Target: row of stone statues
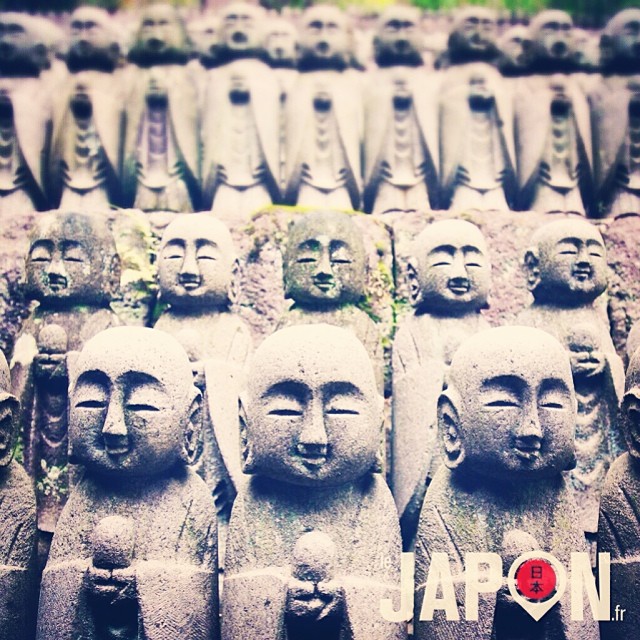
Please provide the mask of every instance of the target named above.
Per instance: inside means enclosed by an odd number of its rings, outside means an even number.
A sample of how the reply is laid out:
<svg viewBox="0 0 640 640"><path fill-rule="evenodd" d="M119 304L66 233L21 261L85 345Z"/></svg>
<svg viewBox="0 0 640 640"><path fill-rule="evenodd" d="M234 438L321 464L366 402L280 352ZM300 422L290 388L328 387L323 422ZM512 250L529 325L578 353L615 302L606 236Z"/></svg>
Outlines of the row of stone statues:
<svg viewBox="0 0 640 640"><path fill-rule="evenodd" d="M603 625L603 637L632 637L636 545L635 394L638 358L631 358L625 395L623 363L615 351L601 303L608 279L605 246L597 227L578 217L560 218L539 227L522 259L533 304L520 313L516 327L489 329L483 316L491 286L491 260L484 237L475 224L453 219L432 223L413 240L406 269L413 312L401 322L393 342L390 492L383 479L385 442L383 337L377 324L363 309L366 248L353 215L326 210L297 215L289 229L283 261L284 290L293 303L280 320L278 331L253 351L249 329L232 310L236 270L241 267L228 229L211 215L179 215L165 229L157 251L161 302L155 329L123 327L109 305L119 281L120 260L104 217L62 212L39 215L32 230L26 262L26 292L37 303L14 346L10 371L3 365L2 459L7 470L6 555L7 602L1 604L7 638L27 638L35 615L24 608L34 593L36 556L43 570L37 638L217 638L217 555L224 555L223 638L403 638L405 627L377 616L379 600L391 597L398 604L400 543L416 552L416 603L421 603L433 554L454 553L454 584L463 584L466 553L490 550L507 558L545 550L567 566L571 554L597 545L613 554L612 579L617 602L630 611L626 626ZM416 611L414 632L417 638L503 638L512 624L522 625L521 638L597 638L597 624L572 620L565 599L537 624L526 617L503 589L482 602L479 619L452 624L449 610L426 623ZM24 464L35 486L11 458L18 430ZM612 461L628 447L632 455L619 459L605 483Z"/></svg>
<svg viewBox="0 0 640 640"><path fill-rule="evenodd" d="M246 222L251 213L273 203L377 212L448 209L570 211L597 217L637 212L640 207L637 180L640 57L639 10L628 9L613 17L601 35L601 74L585 74L569 14L548 10L535 17L526 31L505 34L499 46L495 16L490 10L472 6L456 14L436 71L424 64L418 10L392 6L381 15L373 42L374 62L366 73L355 61L353 31L346 15L337 8L318 6L307 9L299 19L299 36L290 23L268 21L259 6L233 2L212 22L198 19L192 30L201 58L189 61L192 49L186 26L175 8L157 3L142 10L125 65L116 20L95 8L80 8L71 16L66 68L46 54L46 33L39 18L15 13L0 14L0 141L3 160L0 164L0 207L8 212L14 208L98 208L112 205L180 212L208 210Z"/></svg>

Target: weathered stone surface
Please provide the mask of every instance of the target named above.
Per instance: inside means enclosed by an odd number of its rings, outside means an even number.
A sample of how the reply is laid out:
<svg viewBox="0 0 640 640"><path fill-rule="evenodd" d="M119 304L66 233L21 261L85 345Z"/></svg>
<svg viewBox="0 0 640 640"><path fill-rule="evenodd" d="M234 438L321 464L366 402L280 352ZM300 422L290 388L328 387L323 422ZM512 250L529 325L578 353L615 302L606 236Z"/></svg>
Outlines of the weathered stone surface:
<svg viewBox="0 0 640 640"><path fill-rule="evenodd" d="M524 255L528 286L534 297L534 303L519 314L516 322L542 329L555 336L569 351L578 406L576 426L576 444L577 466L571 475L584 529L592 541L596 536L599 497L609 465L622 450L622 442L616 418L624 382L624 368L611 340L608 323L596 301L606 292L608 274L604 242L597 228L586 220L574 219L561 219L541 226L531 238L531 247Z"/></svg>
<svg viewBox="0 0 640 640"><path fill-rule="evenodd" d="M123 327L106 330L88 341L70 368L70 455L85 468L60 519L43 578L38 619L38 639L144 637L153 640L168 640L182 637L200 640L218 638L216 517L212 499L203 481L187 465L196 457L200 426L201 393L193 384L190 362L176 339L157 330Z"/></svg>
<svg viewBox="0 0 640 640"><path fill-rule="evenodd" d="M478 620L465 620L463 583L465 570L465 554L472 552L495 552L507 559L527 551L546 551L568 567L571 552L586 550L571 490L561 473L575 465L574 438L575 400L569 359L561 343L541 330L523 327L500 327L481 332L468 339L455 354L449 372L449 383L438 402L439 439L444 462L429 487L420 519L416 547L415 638L474 640L494 638L497 629L513 628L514 607L491 592L481 597ZM418 621L429 564L436 551L449 555L461 621L446 620L442 611L435 610L433 621ZM575 621L571 618L567 592L537 626L531 618L519 616L517 628L524 636L598 639L598 626L593 620Z"/></svg>
<svg viewBox="0 0 640 640"><path fill-rule="evenodd" d="M347 636L356 639L399 639L406 636L403 624L388 623L371 611L378 598L398 594L400 539L398 523L390 492L378 472L377 455L383 404L367 352L350 331L327 325L288 327L267 338L255 352L241 404L244 470L253 476L235 502L230 524L222 610L224 639L322 638Z"/></svg>
<svg viewBox="0 0 640 640"><path fill-rule="evenodd" d="M0 640L29 640L34 637L37 602L37 583L35 567L36 545L36 506L32 483L23 468L12 458L19 434L19 402L11 393L10 374L6 359L0 351L0 566Z"/></svg>
<svg viewBox="0 0 640 640"><path fill-rule="evenodd" d="M477 227L463 220L445 220L429 224L414 241L408 266L411 303L415 311L400 324L394 337L392 381L393 385L392 488L401 518L404 546L409 547L415 535L419 513L427 486L440 463L436 437L437 425L437 404L453 354L464 340L475 332L490 327L480 312L486 305L490 287L491 267L485 239Z"/></svg>

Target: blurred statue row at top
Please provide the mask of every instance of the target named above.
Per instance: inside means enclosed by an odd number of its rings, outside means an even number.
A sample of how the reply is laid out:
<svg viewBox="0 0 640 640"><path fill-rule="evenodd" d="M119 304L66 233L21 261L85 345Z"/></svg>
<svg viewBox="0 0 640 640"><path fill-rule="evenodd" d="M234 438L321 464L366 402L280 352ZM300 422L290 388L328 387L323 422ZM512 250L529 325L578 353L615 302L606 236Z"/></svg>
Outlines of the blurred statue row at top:
<svg viewBox="0 0 640 640"><path fill-rule="evenodd" d="M0 14L0 211L57 208L103 208L111 205L180 212L205 210L243 221L253 212L272 203L363 210L371 213L439 209L572 211L596 217L640 212L640 9L626 9L612 18L600 35L575 29L568 13L552 10L535 15L528 26L518 25L499 34L495 13L482 7L466 7L429 35L417 9L397 5L384 11L372 33L354 28L347 14L335 7L315 6L288 20L270 17L258 6L233 2L217 15L193 16L189 23L170 5L154 4L135 15L110 15L96 8L79 8L69 17L66 44L56 46L53 25L43 18L14 13Z"/></svg>

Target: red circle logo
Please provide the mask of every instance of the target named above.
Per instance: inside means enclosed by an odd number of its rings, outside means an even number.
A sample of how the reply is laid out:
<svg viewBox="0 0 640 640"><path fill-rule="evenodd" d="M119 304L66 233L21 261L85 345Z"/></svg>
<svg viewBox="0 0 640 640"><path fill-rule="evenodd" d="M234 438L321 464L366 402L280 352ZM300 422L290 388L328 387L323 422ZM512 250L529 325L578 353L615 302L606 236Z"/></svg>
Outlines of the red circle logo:
<svg viewBox="0 0 640 640"><path fill-rule="evenodd" d="M516 588L519 594L531 602L543 602L553 597L556 593L557 579L555 570L548 560L535 558L524 561L518 568L515 573Z"/></svg>

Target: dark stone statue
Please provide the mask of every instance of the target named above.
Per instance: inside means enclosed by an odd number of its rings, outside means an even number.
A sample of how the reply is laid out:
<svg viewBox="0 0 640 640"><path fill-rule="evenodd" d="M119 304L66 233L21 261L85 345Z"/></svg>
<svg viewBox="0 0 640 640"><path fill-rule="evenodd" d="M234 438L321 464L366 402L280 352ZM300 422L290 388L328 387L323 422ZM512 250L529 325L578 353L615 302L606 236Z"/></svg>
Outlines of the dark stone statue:
<svg viewBox="0 0 640 640"><path fill-rule="evenodd" d="M37 18L24 14L8 12L0 14L0 213L7 215L16 211L32 211L46 208L45 168L50 139L51 107L49 91L41 76L50 65L49 54L45 32Z"/></svg>
<svg viewBox="0 0 640 640"><path fill-rule="evenodd" d="M73 12L70 25L70 42L67 57L68 77L54 97L53 134L49 174L50 192L53 203L67 210L101 210L120 202L120 167L124 129L124 103L122 73L115 71L120 59L119 37L114 23L106 12L94 7L83 7Z"/></svg>
<svg viewBox="0 0 640 640"><path fill-rule="evenodd" d="M106 330L88 341L73 364L70 380L70 455L84 470L61 516L43 577L38 618L38 640L107 639L147 640L218 639L216 516L213 503L204 482L187 466L195 457L199 438L201 393L193 384L189 358L176 340L163 332L144 328L123 327Z"/></svg>
<svg viewBox="0 0 640 640"><path fill-rule="evenodd" d="M19 434L19 402L11 392L10 375L6 359L0 351L0 640L29 640L34 637L37 588L35 566L36 538L36 508L33 487L30 479L22 467L12 459Z"/></svg>
<svg viewBox="0 0 640 640"><path fill-rule="evenodd" d="M161 211L190 212L199 207L200 153L200 120L197 82L187 66L190 53L190 46L185 27L175 8L164 4L153 4L143 8L135 43L129 52L129 59L133 64L130 70L129 89L126 98L126 134L124 147L123 184L126 202L145 211Z"/></svg>
<svg viewBox="0 0 640 640"><path fill-rule="evenodd" d="M408 268L411 297L414 312L400 323L393 345L393 396L392 488L400 516L405 547L410 547L415 534L419 514L427 487L441 461L437 441L437 404L453 354L465 339L489 326L479 311L486 306L490 287L491 270L485 238L475 225L461 220L445 220L428 225L414 241Z"/></svg>
<svg viewBox="0 0 640 640"><path fill-rule="evenodd" d="M567 568L573 552L586 550L571 490L562 473L575 465L574 440L575 402L570 363L564 347L554 338L541 330L524 327L501 327L481 332L465 341L452 359L447 385L438 402L439 439L444 462L429 487L420 517L416 546L416 613L413 636L417 639L491 640L498 637L579 640L598 640L597 622L572 620L568 589L538 623L523 612L504 591L483 593L479 599L477 620L465 615L465 573L469 570L469 553L490 552L499 554L507 566L522 553L539 550L551 554ZM456 595L453 606L460 620L446 620L443 609L435 609L432 620L419 621L428 568L435 553L447 553Z"/></svg>
<svg viewBox="0 0 640 640"><path fill-rule="evenodd" d="M51 213L39 216L32 231L29 251L26 258L26 294L39 304L25 322L15 345L11 366L14 393L21 401L25 468L35 480L38 510L39 558L43 565L60 512L68 497L70 486L70 469L68 465L67 410L67 390L68 382L67 353L81 349L84 342L100 331L120 323L109 304L119 285L120 263L111 234L104 219L75 213Z"/></svg>
<svg viewBox="0 0 640 640"><path fill-rule="evenodd" d="M518 315L519 323L543 329L556 337L569 352L578 404L576 423L576 449L577 465L571 476L583 527L589 540L594 541L597 528L598 501L609 465L622 450L622 441L617 424L616 415L624 381L623 364L615 350L604 311L598 307L598 298L606 291L608 270L604 243L598 230L589 222L579 219L565 219L544 225L532 236L532 245L525 255L525 266L529 286L534 298L533 304Z"/></svg>
<svg viewBox="0 0 640 640"><path fill-rule="evenodd" d="M280 90L274 71L264 62L264 24L266 16L262 8L242 2L235 2L225 7L221 17L219 60L225 63L208 73L204 110L203 134L204 156L203 170L205 196L214 214L246 221L252 213L271 204L279 199L280 149Z"/></svg>
<svg viewBox="0 0 640 640"><path fill-rule="evenodd" d="M406 637L404 624L386 622L378 612L379 598L392 596L399 582L400 537L396 513L388 487L377 471L377 457L383 402L377 391L374 373L367 353L352 333L336 327L323 325L283 329L267 338L256 351L241 402L245 472L252 476L234 504L230 525L222 602L223 639L252 638L256 640L309 639L400 640Z"/></svg>
<svg viewBox="0 0 640 640"><path fill-rule="evenodd" d="M594 140L594 170L598 198L603 208L597 213L610 216L639 213L640 209L640 9L625 9L610 20L601 37L601 55L602 77L589 94Z"/></svg>
<svg viewBox="0 0 640 640"><path fill-rule="evenodd" d="M395 6L387 9L381 17L374 41L375 58L378 68L370 72L364 95L365 121L364 149L365 165L364 210L373 213L383 213L393 211L424 211L437 207L438 199L437 165L439 155L437 121L437 100L431 84L435 77L424 70L421 54L422 39L418 9L402 6Z"/></svg>
<svg viewBox="0 0 640 640"><path fill-rule="evenodd" d="M349 68L353 47L352 34L346 15L336 7L319 5L308 9L303 14L300 35L299 75L290 92L285 111L285 172L283 177L284 197L286 204L346 210L359 208L361 193L361 149L363 130L362 95L362 82L359 72Z"/></svg>
<svg viewBox="0 0 640 640"><path fill-rule="evenodd" d="M601 640L621 640L633 637L640 623L640 612L637 587L640 574L640 538L637 533L640 526L638 506L640 501L640 355L637 351L632 357L627 370L625 390L621 408L621 415L628 451L615 460L608 473L601 496L598 532L598 552L611 553L611 601L625 611L623 618L615 621L601 623Z"/></svg>
<svg viewBox="0 0 640 640"><path fill-rule="evenodd" d="M363 300L367 273L366 254L361 235L348 214L328 211L316 211L300 217L291 224L283 264L285 297L292 300L292 304L279 321L278 328L302 324L316 324L323 323L340 326L352 330L363 344L371 356L379 383L383 382L383 354L380 332L375 323L357 304Z"/></svg>

